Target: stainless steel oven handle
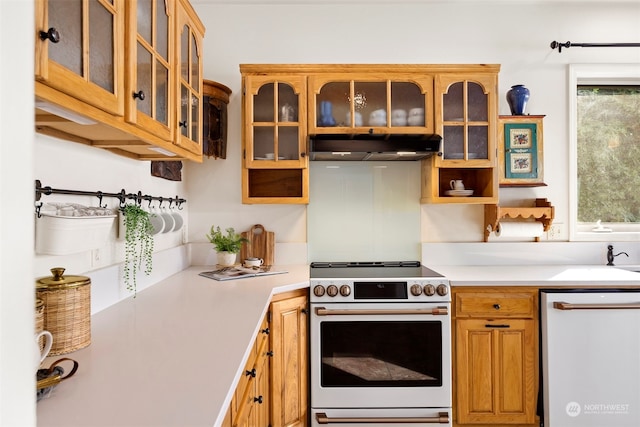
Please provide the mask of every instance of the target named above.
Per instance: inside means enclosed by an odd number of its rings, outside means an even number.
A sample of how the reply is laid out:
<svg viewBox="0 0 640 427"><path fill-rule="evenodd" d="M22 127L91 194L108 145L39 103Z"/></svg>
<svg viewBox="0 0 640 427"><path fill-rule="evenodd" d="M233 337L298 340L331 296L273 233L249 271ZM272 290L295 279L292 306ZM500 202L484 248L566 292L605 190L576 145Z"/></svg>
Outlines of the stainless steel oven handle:
<svg viewBox="0 0 640 427"><path fill-rule="evenodd" d="M560 310L569 310L592 309L640 309L640 303L609 303L577 304L565 302L553 302L553 308Z"/></svg>
<svg viewBox="0 0 640 427"><path fill-rule="evenodd" d="M315 310L316 315L320 316L339 315L396 315L417 314L422 315L426 314L435 315L447 315L449 312L447 306L440 306L429 309L327 309L324 307L316 307Z"/></svg>
<svg viewBox="0 0 640 427"><path fill-rule="evenodd" d="M430 417L327 417L326 413L316 413L316 421L320 424L340 423L347 424L361 424L384 423L416 423L439 424L449 424L449 416L447 412L440 412L438 416Z"/></svg>

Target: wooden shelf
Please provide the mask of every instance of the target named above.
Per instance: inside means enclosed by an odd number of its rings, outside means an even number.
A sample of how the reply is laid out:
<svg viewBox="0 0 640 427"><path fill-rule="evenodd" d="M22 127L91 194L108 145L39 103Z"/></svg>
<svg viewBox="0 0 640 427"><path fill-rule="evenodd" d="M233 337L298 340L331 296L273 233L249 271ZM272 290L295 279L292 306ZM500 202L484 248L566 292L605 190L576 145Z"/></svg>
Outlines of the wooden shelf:
<svg viewBox="0 0 640 427"><path fill-rule="evenodd" d="M496 230L501 219L507 217L514 219L520 218L524 219L533 218L543 224L543 228L545 232L550 229L554 216L554 208L546 198L537 198L535 201L535 206L529 207L501 207L496 204L485 205L484 224L484 241L487 242L492 229ZM539 241L539 237L535 237L535 241Z"/></svg>

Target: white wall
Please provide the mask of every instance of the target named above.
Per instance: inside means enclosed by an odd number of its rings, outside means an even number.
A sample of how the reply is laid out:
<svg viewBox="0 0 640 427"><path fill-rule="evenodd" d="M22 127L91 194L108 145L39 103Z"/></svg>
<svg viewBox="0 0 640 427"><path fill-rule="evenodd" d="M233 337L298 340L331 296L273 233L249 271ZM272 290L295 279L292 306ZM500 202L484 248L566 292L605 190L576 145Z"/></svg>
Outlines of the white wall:
<svg viewBox="0 0 640 427"><path fill-rule="evenodd" d="M33 22L33 2L19 1L0 1L0 56L2 63L0 70L0 329L0 426L27 426L35 424L35 373L31 356L34 346L34 294L32 268L33 240L32 216L33 194L33 76L33 50L24 46L33 46L33 26L24 24Z"/></svg>
<svg viewBox="0 0 640 427"><path fill-rule="evenodd" d="M192 220L189 241L202 240L205 228L210 222L244 228L256 220L275 232L278 241L305 241L305 208L298 206L247 206L240 203L240 63L496 63L502 66L499 81L499 114L510 114L505 98L506 91L514 84L524 84L532 91L527 114L546 114L544 125L544 162L546 187L519 189L500 189L500 201L502 205L528 203L536 197L547 197L556 208L556 222L563 232L562 239L567 240L568 206L568 128L567 69L569 63L640 63L640 48L569 48L559 53L549 47L551 41L596 42L640 42L640 2L482 1L377 1L370 6L361 1L328 2L308 0L273 2L256 1L194 0L194 6L207 27L205 42L205 77L225 84L233 90L229 108L229 155L226 161L206 161L204 165L188 165ZM423 242L483 241L482 206L467 205L442 206L423 205L420 210ZM216 183L217 187L202 191L205 183ZM318 242L309 241L310 253Z"/></svg>

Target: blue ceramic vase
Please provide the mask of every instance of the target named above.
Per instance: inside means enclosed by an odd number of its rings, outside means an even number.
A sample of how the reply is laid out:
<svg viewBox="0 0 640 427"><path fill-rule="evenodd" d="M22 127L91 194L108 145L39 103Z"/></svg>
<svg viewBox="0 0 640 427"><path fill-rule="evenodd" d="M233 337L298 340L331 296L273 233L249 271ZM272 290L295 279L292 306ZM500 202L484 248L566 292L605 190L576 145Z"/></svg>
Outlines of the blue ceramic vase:
<svg viewBox="0 0 640 427"><path fill-rule="evenodd" d="M530 96L530 90L523 85L515 85L507 92L506 96L512 115L524 115L525 109Z"/></svg>

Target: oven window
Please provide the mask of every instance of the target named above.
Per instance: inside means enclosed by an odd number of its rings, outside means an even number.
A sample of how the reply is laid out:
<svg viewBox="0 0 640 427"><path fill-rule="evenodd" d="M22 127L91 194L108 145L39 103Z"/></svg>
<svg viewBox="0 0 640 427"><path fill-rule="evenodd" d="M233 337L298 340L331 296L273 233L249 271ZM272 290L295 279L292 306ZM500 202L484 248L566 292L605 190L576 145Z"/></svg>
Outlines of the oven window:
<svg viewBox="0 0 640 427"><path fill-rule="evenodd" d="M345 322L334 321L320 323L321 357L320 383L322 387L442 387L442 325L440 321L351 321Z"/></svg>

